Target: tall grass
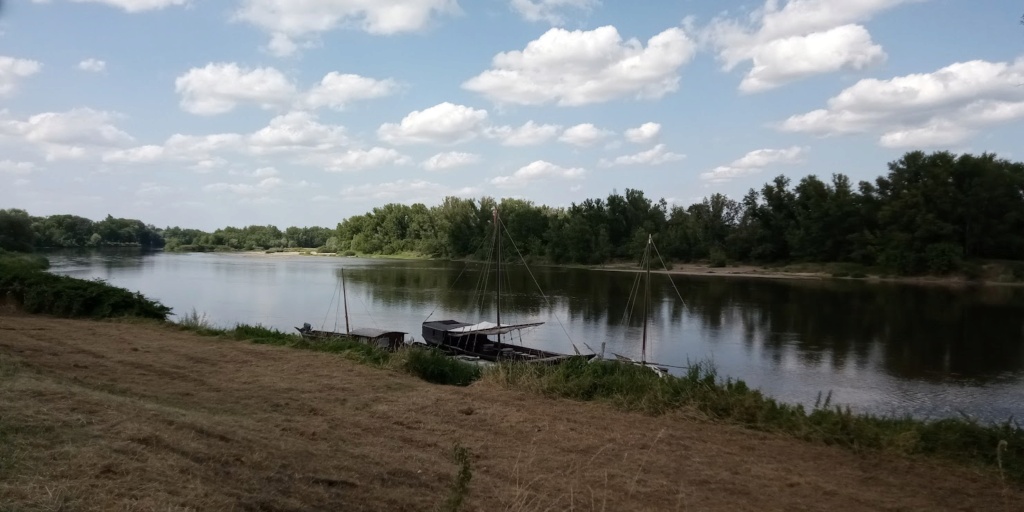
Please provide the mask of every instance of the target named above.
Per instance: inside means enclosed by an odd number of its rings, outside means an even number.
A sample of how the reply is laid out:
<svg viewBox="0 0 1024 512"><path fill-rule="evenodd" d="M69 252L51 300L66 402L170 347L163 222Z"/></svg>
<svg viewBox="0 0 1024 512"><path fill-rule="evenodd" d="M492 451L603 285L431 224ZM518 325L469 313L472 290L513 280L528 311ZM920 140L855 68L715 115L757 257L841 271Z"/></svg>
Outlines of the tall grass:
<svg viewBox="0 0 1024 512"><path fill-rule="evenodd" d="M703 364L692 365L684 376L660 378L648 369L635 365L610 361L585 362L577 360L557 366L534 366L519 364L500 364L485 373L484 378L510 388L529 390L543 395L585 401L603 401L624 409L659 414L687 407L697 409L711 418L759 430L789 434L802 439L859 450L879 450L910 455L920 454L1000 468L1008 479L1024 485L1024 429L1011 419L1003 423L984 425L970 418L958 418L924 421L906 417L882 417L854 413L849 409L831 405L831 396L819 402L809 411L802 406L781 403L749 387L741 380L719 379L713 367Z"/></svg>

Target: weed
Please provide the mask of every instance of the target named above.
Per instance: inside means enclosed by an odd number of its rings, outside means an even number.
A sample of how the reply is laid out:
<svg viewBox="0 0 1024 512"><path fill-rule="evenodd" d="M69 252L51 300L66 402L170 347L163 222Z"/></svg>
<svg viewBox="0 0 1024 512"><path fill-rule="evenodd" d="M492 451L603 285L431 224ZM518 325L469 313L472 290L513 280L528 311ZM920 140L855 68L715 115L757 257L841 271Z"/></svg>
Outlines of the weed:
<svg viewBox="0 0 1024 512"><path fill-rule="evenodd" d="M209 321L205 312L200 314L194 307L189 314L188 312L180 318L177 323L184 328L192 330L208 330L213 328L213 324Z"/></svg>
<svg viewBox="0 0 1024 512"><path fill-rule="evenodd" d="M468 449L467 449L457 442L453 445L452 452L453 461L458 465L458 471L452 483L449 496L440 509L444 512L458 512L469 493L469 487L472 477L471 463L470 461L471 455Z"/></svg>

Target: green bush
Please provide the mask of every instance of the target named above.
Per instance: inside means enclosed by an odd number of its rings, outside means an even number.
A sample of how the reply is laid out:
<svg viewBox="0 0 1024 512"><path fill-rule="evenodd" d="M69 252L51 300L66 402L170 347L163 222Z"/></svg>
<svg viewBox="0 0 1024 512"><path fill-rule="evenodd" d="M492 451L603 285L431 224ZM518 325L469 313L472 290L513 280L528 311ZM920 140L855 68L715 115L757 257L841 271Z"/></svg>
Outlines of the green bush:
<svg viewBox="0 0 1024 512"><path fill-rule="evenodd" d="M104 318L128 316L165 320L171 309L156 301L151 300L139 293L112 286L100 280L91 281L47 273L38 268L39 263L23 263L16 260L5 259L0 261L0 294L11 299L29 313L39 313L65 317L81 317Z"/></svg>
<svg viewBox="0 0 1024 512"><path fill-rule="evenodd" d="M454 359L435 349L410 348L403 366L405 370L431 383L461 386L466 386L480 378L482 372L479 366Z"/></svg>
<svg viewBox="0 0 1024 512"><path fill-rule="evenodd" d="M722 268L727 266L728 260L725 252L719 248L715 248L710 251L709 256L710 266L713 268Z"/></svg>
<svg viewBox="0 0 1024 512"><path fill-rule="evenodd" d="M945 275L959 270L962 264L962 252L958 246L948 243L930 244L925 251L925 258L928 272L939 275Z"/></svg>

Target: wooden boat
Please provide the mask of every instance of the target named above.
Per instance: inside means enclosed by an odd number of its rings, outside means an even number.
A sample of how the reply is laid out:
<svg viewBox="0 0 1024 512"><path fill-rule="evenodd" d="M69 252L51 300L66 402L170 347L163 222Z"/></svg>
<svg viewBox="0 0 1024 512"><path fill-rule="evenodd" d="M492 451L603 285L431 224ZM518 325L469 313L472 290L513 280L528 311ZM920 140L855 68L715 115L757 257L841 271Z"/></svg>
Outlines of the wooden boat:
<svg viewBox="0 0 1024 512"><path fill-rule="evenodd" d="M348 339L368 344L386 350L396 350L413 341L405 339L407 332L370 328L360 328L350 329L347 304L347 292L345 284L344 268L341 268L341 283L344 308L345 328L344 332L316 330L308 323L304 323L302 328L295 327L304 339L320 341L334 339Z"/></svg>
<svg viewBox="0 0 1024 512"><path fill-rule="evenodd" d="M423 341L428 345L455 356L474 358L492 362L515 361L542 364L556 364L571 358L592 359L596 354L580 354L577 349L574 355L542 350L502 341L502 335L542 325L545 322L539 322L512 324L503 324L501 320L501 232L503 226L496 206L493 210L493 223L495 231L497 285L495 293L496 299L496 322L485 322L471 323L454 320L424 321L422 325Z"/></svg>

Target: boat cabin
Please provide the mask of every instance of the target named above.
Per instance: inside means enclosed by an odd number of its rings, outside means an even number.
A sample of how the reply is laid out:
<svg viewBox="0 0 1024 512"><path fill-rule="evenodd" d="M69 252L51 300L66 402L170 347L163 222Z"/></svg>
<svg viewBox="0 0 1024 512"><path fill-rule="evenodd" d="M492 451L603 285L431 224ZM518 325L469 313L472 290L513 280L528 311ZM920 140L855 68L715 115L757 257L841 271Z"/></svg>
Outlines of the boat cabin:
<svg viewBox="0 0 1024 512"><path fill-rule="evenodd" d="M379 329L369 328L356 328L349 331L349 337L361 342L389 350L395 350L401 347L405 342L405 335L408 333L397 331L387 331Z"/></svg>

